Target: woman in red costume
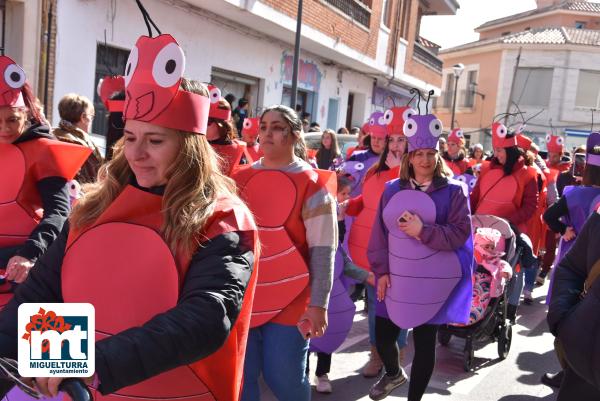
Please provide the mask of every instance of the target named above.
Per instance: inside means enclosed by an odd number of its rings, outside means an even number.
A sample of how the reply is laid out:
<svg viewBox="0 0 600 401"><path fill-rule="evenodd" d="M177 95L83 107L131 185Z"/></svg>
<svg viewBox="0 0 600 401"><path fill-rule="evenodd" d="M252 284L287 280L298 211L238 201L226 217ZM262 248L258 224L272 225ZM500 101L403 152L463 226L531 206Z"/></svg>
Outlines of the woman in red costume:
<svg viewBox="0 0 600 401"><path fill-rule="evenodd" d="M302 124L295 111L284 105L268 107L261 116L259 135L264 156L250 166L240 169L234 176L239 188L241 195L257 218L262 249L259 279L253 306L244 373L243 401L260 401L259 378L262 373L265 381L279 400L294 401L309 401L310 387L305 371L308 339L322 336L327 326L326 314L331 290L334 259L337 243L337 224L335 194L336 177L333 171L318 172L298 156L298 148L304 146L301 136Z"/></svg>
<svg viewBox="0 0 600 401"><path fill-rule="evenodd" d="M73 178L92 151L82 146L60 143L52 134L39 106L39 102L33 95L30 87L26 82L25 72L10 57L0 56L0 140L0 269L6 268L6 278L17 283L23 282L36 261L48 248L57 237L70 211L69 194L66 183ZM0 300L0 306L5 305L9 297L10 287L7 283L4 293Z"/></svg>
<svg viewBox="0 0 600 401"><path fill-rule="evenodd" d="M244 119L242 131L242 139L246 145L247 154L250 158L249 163L257 161L264 155L259 143L257 143L260 120L259 118L252 118L248 117Z"/></svg>
<svg viewBox="0 0 600 401"><path fill-rule="evenodd" d="M184 53L171 35L163 34L156 37L140 36L129 57L125 75L127 89L124 138L116 145L114 158L100 170L100 181L88 187L56 241L41 259L0 316L0 356L15 358L17 354L17 308L23 302L86 302L94 305L96 313L95 376L88 381L96 401L109 400L174 399L237 401L242 381L242 369L256 275L253 267L257 243L257 232L249 210L235 194L234 182L219 172L217 160L205 136L209 106L208 91L203 84L182 78L185 60ZM55 395L62 378L36 378L37 387L46 395Z"/></svg>
<svg viewBox="0 0 600 401"><path fill-rule="evenodd" d="M448 149L443 154L443 158L447 165L453 172L455 176L464 174L469 167L470 167L465 148L465 141L462 129L457 128L452 130L448 136L447 145Z"/></svg>
<svg viewBox="0 0 600 401"><path fill-rule="evenodd" d="M223 159L221 164L224 175L231 176L238 167L249 162L250 157L247 155L245 143L237 139L237 133L231 115L231 105L222 97L219 89L213 86L209 85L210 96L211 102L206 137L213 148L219 155Z"/></svg>

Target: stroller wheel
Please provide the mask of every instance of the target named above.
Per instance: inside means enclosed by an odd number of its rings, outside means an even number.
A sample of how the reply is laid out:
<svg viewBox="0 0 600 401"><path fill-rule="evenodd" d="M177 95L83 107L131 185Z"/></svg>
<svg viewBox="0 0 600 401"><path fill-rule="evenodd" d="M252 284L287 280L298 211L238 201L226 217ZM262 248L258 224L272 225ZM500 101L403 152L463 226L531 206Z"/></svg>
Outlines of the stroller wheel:
<svg viewBox="0 0 600 401"><path fill-rule="evenodd" d="M440 330L438 333L438 341L441 345L446 346L448 345L452 336L450 333L443 331Z"/></svg>
<svg viewBox="0 0 600 401"><path fill-rule="evenodd" d="M500 359L503 360L507 357L511 346L512 338L512 324L507 323L500 329L500 335L498 341L498 354Z"/></svg>

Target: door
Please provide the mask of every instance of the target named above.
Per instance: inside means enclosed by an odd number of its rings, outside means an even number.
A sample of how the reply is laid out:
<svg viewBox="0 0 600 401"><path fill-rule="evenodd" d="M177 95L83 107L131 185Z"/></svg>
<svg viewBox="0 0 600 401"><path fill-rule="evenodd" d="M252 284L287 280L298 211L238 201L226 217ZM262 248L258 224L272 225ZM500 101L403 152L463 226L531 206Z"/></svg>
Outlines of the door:
<svg viewBox="0 0 600 401"><path fill-rule="evenodd" d="M330 98L329 101L328 107L327 128L334 129L332 130L337 131L338 118L339 106L339 99L335 98Z"/></svg>
<svg viewBox="0 0 600 401"><path fill-rule="evenodd" d="M346 121L346 128L352 127L352 119L354 103L354 95L351 91L348 96L347 108Z"/></svg>

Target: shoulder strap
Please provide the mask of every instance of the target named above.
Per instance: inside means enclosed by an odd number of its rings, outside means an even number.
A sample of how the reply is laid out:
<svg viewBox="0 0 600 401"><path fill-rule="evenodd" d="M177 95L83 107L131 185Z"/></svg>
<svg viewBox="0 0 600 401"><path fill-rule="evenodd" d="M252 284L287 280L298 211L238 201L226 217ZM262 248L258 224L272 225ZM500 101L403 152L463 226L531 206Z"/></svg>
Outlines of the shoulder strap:
<svg viewBox="0 0 600 401"><path fill-rule="evenodd" d="M587 292L592 286L598 277L600 277L600 258L599 260L595 262L585 281L584 286L583 295L587 294Z"/></svg>

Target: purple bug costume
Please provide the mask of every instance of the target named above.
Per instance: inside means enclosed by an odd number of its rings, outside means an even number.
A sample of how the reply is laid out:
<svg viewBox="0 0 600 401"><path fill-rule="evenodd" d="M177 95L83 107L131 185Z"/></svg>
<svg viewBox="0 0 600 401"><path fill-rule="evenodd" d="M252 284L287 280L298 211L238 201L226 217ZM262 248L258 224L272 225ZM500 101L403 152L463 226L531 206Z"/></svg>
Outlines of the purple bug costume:
<svg viewBox="0 0 600 401"><path fill-rule="evenodd" d="M378 218L375 223L369 246L369 261L377 277L389 273L391 286L386 292L385 301L377 304L377 315L390 318L399 328L411 328L426 324L468 323L472 294L473 245L471 235L470 213L468 203L468 191L465 184L451 179L436 178L425 192L413 189L410 182L398 179L387 183L380 205ZM442 123L433 115L414 115L405 122L404 131L409 143L409 152L421 149L438 149L438 138L442 131ZM405 210L418 215L424 224L420 241L404 233L398 226L398 219Z"/></svg>

